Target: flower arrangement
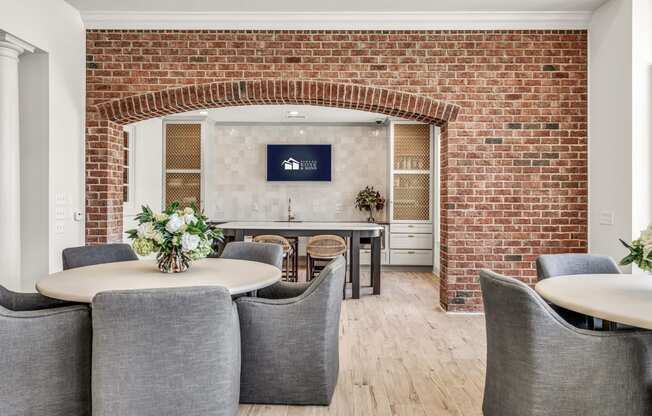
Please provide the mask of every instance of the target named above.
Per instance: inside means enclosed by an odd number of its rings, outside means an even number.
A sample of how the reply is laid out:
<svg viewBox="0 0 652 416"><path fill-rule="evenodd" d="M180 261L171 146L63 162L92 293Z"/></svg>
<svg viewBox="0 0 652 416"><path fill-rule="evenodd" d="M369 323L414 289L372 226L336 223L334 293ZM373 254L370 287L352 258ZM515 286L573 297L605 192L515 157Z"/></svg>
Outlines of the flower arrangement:
<svg viewBox="0 0 652 416"><path fill-rule="evenodd" d="M221 240L223 236L222 231L207 224L207 217L193 205L179 210L179 202L174 202L164 212L156 213L148 206L142 206L142 211L136 217L138 228L127 231L127 235L132 241L132 245L136 253L144 257L156 251L159 270L166 273L177 273L187 270L191 261L207 257L213 251L212 244L215 239Z"/></svg>
<svg viewBox="0 0 652 416"><path fill-rule="evenodd" d="M365 210L369 212L368 222L374 222L375 220L373 217L373 210L375 209L379 211L383 209L385 205L385 198L383 198L379 191L375 190L373 186L366 186L363 190L359 191L356 197L355 204L356 208L360 210Z"/></svg>
<svg viewBox="0 0 652 416"><path fill-rule="evenodd" d="M646 230L642 231L639 238L627 243L621 239L618 240L629 250L629 254L620 261L620 265L627 265L634 263L642 270L652 272L652 257L650 256L652 253L652 224Z"/></svg>

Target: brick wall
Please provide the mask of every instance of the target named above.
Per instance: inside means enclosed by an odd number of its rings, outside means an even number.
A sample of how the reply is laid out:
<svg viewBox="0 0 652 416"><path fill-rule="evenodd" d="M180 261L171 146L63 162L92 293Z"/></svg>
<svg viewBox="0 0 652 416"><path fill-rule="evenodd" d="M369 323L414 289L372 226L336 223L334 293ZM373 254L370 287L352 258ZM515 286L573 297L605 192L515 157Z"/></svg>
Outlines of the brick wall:
<svg viewBox="0 0 652 416"><path fill-rule="evenodd" d="M429 120L443 125L441 202L442 212L442 306L455 311L478 310L482 307L476 270L485 266L532 283L535 277L533 260L542 253L587 251L587 35L585 31L418 31L414 32L328 31L93 31L87 31L87 98L88 102L87 149L87 240L92 243L119 239L121 228L116 212L121 209L115 166L122 162L115 131L120 123L158 114L143 109L150 104L166 107L165 91L187 85L205 85L210 82L268 80L316 81L384 88L392 94L410 93L446 104ZM207 86L181 93L175 102L181 103L188 97L210 94L212 90ZM193 105L174 107L174 111L200 107L208 101L195 100ZM328 105L350 106L351 102L331 101ZM391 113L390 105L380 109L372 105L369 109ZM212 104L226 105L230 102L212 100ZM420 103L410 107L424 109L426 102ZM110 116L117 110L122 116Z"/></svg>

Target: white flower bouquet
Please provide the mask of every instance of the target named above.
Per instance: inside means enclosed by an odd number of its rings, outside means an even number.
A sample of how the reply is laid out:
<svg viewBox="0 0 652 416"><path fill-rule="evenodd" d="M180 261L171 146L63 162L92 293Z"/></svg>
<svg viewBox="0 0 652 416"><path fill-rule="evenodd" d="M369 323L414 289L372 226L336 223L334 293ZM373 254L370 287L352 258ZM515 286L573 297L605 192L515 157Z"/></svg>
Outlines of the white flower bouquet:
<svg viewBox="0 0 652 416"><path fill-rule="evenodd" d="M637 239L630 242L632 243L627 243L621 239L618 240L629 250L629 254L620 261L620 265L627 265L634 263L642 270L652 272L652 224L646 230L642 231L640 237Z"/></svg>
<svg viewBox="0 0 652 416"><path fill-rule="evenodd" d="M127 235L132 241L132 245L136 253L144 257L156 251L159 270L166 273L177 273L187 270L191 261L207 257L212 251L213 240L219 240L223 238L222 230L210 226L207 222L207 217L194 206L179 209L179 204L175 201L164 211L160 213L155 213L147 206L142 206L142 212L135 217L139 224L137 229L127 230Z"/></svg>

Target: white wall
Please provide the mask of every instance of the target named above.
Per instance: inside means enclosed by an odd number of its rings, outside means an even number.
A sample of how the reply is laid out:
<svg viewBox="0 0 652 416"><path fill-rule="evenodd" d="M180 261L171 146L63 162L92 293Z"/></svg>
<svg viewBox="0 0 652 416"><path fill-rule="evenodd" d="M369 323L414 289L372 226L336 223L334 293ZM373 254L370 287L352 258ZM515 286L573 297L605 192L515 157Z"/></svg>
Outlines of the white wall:
<svg viewBox="0 0 652 416"><path fill-rule="evenodd" d="M84 28L78 11L62 0L21 0L3 2L0 17L0 28L47 53L49 72L49 96L48 101L49 115L48 136L42 138L49 143L49 165L48 169L49 185L48 200L49 222L49 269L56 272L61 266L60 252L63 248L83 244L84 240L83 222L75 222L72 215L76 211L84 211L84 130L85 42ZM24 279L23 286L24 290L34 290L33 281L37 276L30 276ZM45 115L33 113L34 121ZM59 209L59 219L55 217L55 209ZM30 256L29 250L23 256Z"/></svg>
<svg viewBox="0 0 652 416"><path fill-rule="evenodd" d="M632 99L632 120L633 126L632 137L633 159L631 172L632 176L632 232L635 237L652 222L652 2L648 0L638 0L633 2L633 17L632 30L633 34Z"/></svg>
<svg viewBox="0 0 652 416"><path fill-rule="evenodd" d="M589 34L589 242L591 252L610 255L618 260L626 254L625 249L617 242L618 237L627 240L635 238L652 222L652 4L647 0L609 0L594 13ZM615 213L615 223L611 225L601 223L601 214Z"/></svg>
<svg viewBox="0 0 652 416"><path fill-rule="evenodd" d="M124 230L136 228L137 224L133 218L141 211L141 206L147 205L156 210L162 210L162 162L163 146L162 119L156 118L132 124L128 127L131 139L132 164L130 166L132 177L130 201L124 205Z"/></svg>
<svg viewBox="0 0 652 416"><path fill-rule="evenodd" d="M631 0L610 0L594 13L589 32L589 233L589 248L592 253L611 255L619 260L625 253L617 238L629 239L632 234L632 84L632 29L631 25L632 7ZM601 213L614 213L614 225L601 224Z"/></svg>

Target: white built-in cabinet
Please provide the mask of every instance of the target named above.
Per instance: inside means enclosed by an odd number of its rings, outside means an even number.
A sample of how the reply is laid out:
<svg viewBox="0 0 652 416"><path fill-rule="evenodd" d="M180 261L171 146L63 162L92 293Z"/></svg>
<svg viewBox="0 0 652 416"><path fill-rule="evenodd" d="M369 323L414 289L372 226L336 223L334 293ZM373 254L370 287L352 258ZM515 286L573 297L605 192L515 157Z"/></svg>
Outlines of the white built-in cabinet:
<svg viewBox="0 0 652 416"><path fill-rule="evenodd" d="M391 265L404 265L429 266L433 264L433 168L434 164L433 139L433 125L404 121L395 121L390 124L389 180L390 184L389 205L390 231L389 244Z"/></svg>

